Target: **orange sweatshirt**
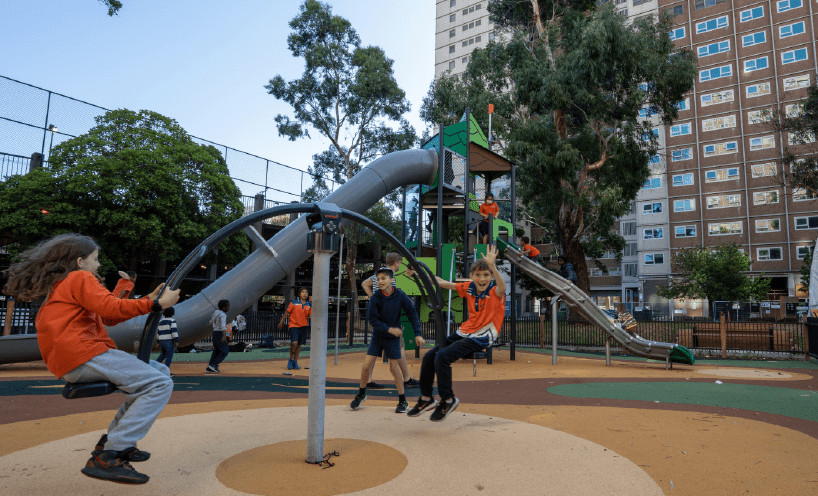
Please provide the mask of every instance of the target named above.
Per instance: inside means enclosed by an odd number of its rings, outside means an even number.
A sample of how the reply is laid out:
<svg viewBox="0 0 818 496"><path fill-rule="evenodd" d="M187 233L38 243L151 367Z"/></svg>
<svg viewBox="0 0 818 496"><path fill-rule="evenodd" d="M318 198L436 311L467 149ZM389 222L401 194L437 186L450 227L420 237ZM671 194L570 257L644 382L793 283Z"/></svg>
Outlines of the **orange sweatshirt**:
<svg viewBox="0 0 818 496"><path fill-rule="evenodd" d="M114 325L150 312L152 301L147 299L130 300L117 298L103 286L90 271L72 271L64 280L56 283L45 304L39 311L36 321L38 343L44 361L50 372L59 378L68 372L110 349L116 349L116 345L106 332L105 325Z"/></svg>
<svg viewBox="0 0 818 496"><path fill-rule="evenodd" d="M135 285L132 281L125 279L119 279L112 293L118 298L122 297L122 298L126 299L130 297L133 291ZM124 296L120 296L123 290L128 292Z"/></svg>

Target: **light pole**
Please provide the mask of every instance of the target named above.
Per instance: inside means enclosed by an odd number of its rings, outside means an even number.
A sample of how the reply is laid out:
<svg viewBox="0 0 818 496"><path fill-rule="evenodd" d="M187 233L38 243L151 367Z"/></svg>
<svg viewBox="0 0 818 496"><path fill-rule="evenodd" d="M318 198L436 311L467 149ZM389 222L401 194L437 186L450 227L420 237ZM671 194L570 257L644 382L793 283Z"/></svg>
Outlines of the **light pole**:
<svg viewBox="0 0 818 496"><path fill-rule="evenodd" d="M48 130L51 131L51 136L49 150L49 162L50 160L51 151L53 144L53 137L55 132L58 132L58 128L54 125L49 123Z"/></svg>

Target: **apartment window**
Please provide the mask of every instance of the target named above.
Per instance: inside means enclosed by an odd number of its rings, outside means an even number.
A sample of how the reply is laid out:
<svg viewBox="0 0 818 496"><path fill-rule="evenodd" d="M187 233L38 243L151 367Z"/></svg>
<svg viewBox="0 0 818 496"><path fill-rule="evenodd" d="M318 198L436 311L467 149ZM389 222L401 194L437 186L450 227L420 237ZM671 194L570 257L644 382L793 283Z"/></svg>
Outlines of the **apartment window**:
<svg viewBox="0 0 818 496"><path fill-rule="evenodd" d="M636 221L630 222L622 222L620 225L623 236L627 236L636 235Z"/></svg>
<svg viewBox="0 0 818 496"><path fill-rule="evenodd" d="M652 239L659 239L663 238L663 228L650 228L643 230L643 239L647 240Z"/></svg>
<svg viewBox="0 0 818 496"><path fill-rule="evenodd" d="M793 188L792 193L793 197L793 201L803 201L812 200L818 197L816 194L809 191L805 188Z"/></svg>
<svg viewBox="0 0 818 496"><path fill-rule="evenodd" d="M603 276L601 269L597 268L590 268L589 267L588 272L589 277Z"/></svg>
<svg viewBox="0 0 818 496"><path fill-rule="evenodd" d="M627 277L634 277L634 278L638 276L637 265L638 264L630 263L625 263L624 265L623 263L624 271L624 275Z"/></svg>
<svg viewBox="0 0 818 496"><path fill-rule="evenodd" d="M778 260L782 260L782 250L779 246L774 248L757 248L757 260L761 261Z"/></svg>
<svg viewBox="0 0 818 496"><path fill-rule="evenodd" d="M608 275L611 276L621 276L622 272L620 267L609 267L608 270Z"/></svg>
<svg viewBox="0 0 818 496"><path fill-rule="evenodd" d="M686 186L695 184L694 177L693 173L686 173L684 174L679 174L672 176L672 182L673 186Z"/></svg>
<svg viewBox="0 0 818 496"><path fill-rule="evenodd" d="M773 148L775 145L775 140L773 135L769 135L771 136L759 137L750 139L750 150L752 151L770 148Z"/></svg>
<svg viewBox="0 0 818 496"><path fill-rule="evenodd" d="M450 23L455 22L456 20L456 14L451 14L450 17Z"/></svg>
<svg viewBox="0 0 818 496"><path fill-rule="evenodd" d="M785 113L786 117L790 118L794 118L799 117L804 114L803 105L801 104L791 104L785 106Z"/></svg>
<svg viewBox="0 0 818 496"><path fill-rule="evenodd" d="M684 226L675 226L675 238L693 237L697 236L696 235L696 225L686 225Z"/></svg>
<svg viewBox="0 0 818 496"><path fill-rule="evenodd" d="M735 114L730 116L716 117L717 118L706 119L702 121L702 130L705 132L717 130L727 128L736 128L736 118Z"/></svg>
<svg viewBox="0 0 818 496"><path fill-rule="evenodd" d="M807 59L807 48L801 48L799 49L793 50L782 53L782 64L788 64Z"/></svg>
<svg viewBox="0 0 818 496"><path fill-rule="evenodd" d="M730 44L728 39L724 41L718 42L703 46L698 48L698 57L702 58L720 53L727 52L730 50Z"/></svg>
<svg viewBox="0 0 818 496"><path fill-rule="evenodd" d="M729 19L727 15L706 21L700 22L696 24L696 33L699 34L718 29L725 28L729 26Z"/></svg>
<svg viewBox="0 0 818 496"><path fill-rule="evenodd" d="M671 151L671 161L675 162L688 160L692 158L692 148L688 148L684 149L679 149Z"/></svg>
<svg viewBox="0 0 818 496"><path fill-rule="evenodd" d="M700 71L699 80L701 82L703 82L717 79L732 76L732 70L731 65L727 65L719 67L713 68Z"/></svg>
<svg viewBox="0 0 818 496"><path fill-rule="evenodd" d="M714 223L708 224L708 234L711 236L724 235L735 234L739 234L743 232L742 222L727 222L723 223Z"/></svg>
<svg viewBox="0 0 818 496"><path fill-rule="evenodd" d="M695 10L698 10L704 8L710 7L724 2L726 0L695 0L694 5Z"/></svg>
<svg viewBox="0 0 818 496"><path fill-rule="evenodd" d="M671 40L676 40L681 39L685 37L685 27L680 27L670 31L669 35Z"/></svg>
<svg viewBox="0 0 818 496"><path fill-rule="evenodd" d="M676 103L674 106L680 111L688 110L690 108L689 103L689 98L686 98Z"/></svg>
<svg viewBox="0 0 818 496"><path fill-rule="evenodd" d="M705 172L705 182L708 183L725 181L730 180L737 180L739 177L739 168L727 168L725 169L711 170Z"/></svg>
<svg viewBox="0 0 818 496"><path fill-rule="evenodd" d="M816 138L814 132L810 130L805 130L807 131L801 132L788 133L788 146L801 145L815 142Z"/></svg>
<svg viewBox="0 0 818 496"><path fill-rule="evenodd" d="M664 263L664 258L662 253L653 253L651 254L645 254L644 258L645 262L645 265L660 265Z"/></svg>
<svg viewBox="0 0 818 496"><path fill-rule="evenodd" d="M786 78L783 80L784 86L785 91L808 87L810 84L810 76L808 74Z"/></svg>
<svg viewBox="0 0 818 496"><path fill-rule="evenodd" d="M456 6L456 0L450 0L450 7L452 7Z"/></svg>
<svg viewBox="0 0 818 496"><path fill-rule="evenodd" d="M705 145L703 149L704 151L704 156L707 157L737 152L737 141L731 141L733 142L720 143Z"/></svg>
<svg viewBox="0 0 818 496"><path fill-rule="evenodd" d="M726 90L718 92L707 94L701 96L701 103L702 107L705 107L734 101L734 90Z"/></svg>
<svg viewBox="0 0 818 496"><path fill-rule="evenodd" d="M810 216L806 217L795 217L794 222L796 231L797 230L818 229L818 216Z"/></svg>
<svg viewBox="0 0 818 496"><path fill-rule="evenodd" d="M779 37L784 38L801 34L805 32L805 25L803 21L779 27Z"/></svg>
<svg viewBox="0 0 818 496"><path fill-rule="evenodd" d="M810 252L811 248L810 246L798 246L797 249L797 259L799 260L803 260L808 253Z"/></svg>
<svg viewBox="0 0 818 496"><path fill-rule="evenodd" d="M642 118L648 118L656 113L652 111L648 108L641 108L639 111L639 116Z"/></svg>
<svg viewBox="0 0 818 496"><path fill-rule="evenodd" d="M766 82L747 86L746 92L748 98L771 94L770 93L770 82Z"/></svg>
<svg viewBox="0 0 818 496"><path fill-rule="evenodd" d="M451 45L449 48L449 53L454 53L456 48L455 45Z"/></svg>
<svg viewBox="0 0 818 496"><path fill-rule="evenodd" d="M771 190L773 191L753 192L753 199L754 205L777 204L779 201L779 194L777 190Z"/></svg>
<svg viewBox="0 0 818 496"><path fill-rule="evenodd" d="M797 8L802 7L802 0L782 0L777 2L777 12L780 13Z"/></svg>
<svg viewBox="0 0 818 496"><path fill-rule="evenodd" d="M627 2L627 0L616 0L616 5L626 4Z"/></svg>
<svg viewBox="0 0 818 496"><path fill-rule="evenodd" d="M474 38L474 42L477 43L481 42L482 39L481 36L477 36ZM470 43L471 45L471 41L470 39Z"/></svg>
<svg viewBox="0 0 818 496"><path fill-rule="evenodd" d="M455 37L456 35L456 31L455 29L451 29L449 33L450 38Z"/></svg>
<svg viewBox="0 0 818 496"><path fill-rule="evenodd" d="M752 178L757 178L769 176L775 176L777 172L777 168L775 163L765 163L763 164L756 164L751 166L752 174Z"/></svg>
<svg viewBox="0 0 818 496"><path fill-rule="evenodd" d="M672 126L671 127L670 135L673 137L676 136L687 135L691 134L691 127L690 123L681 124Z"/></svg>
<svg viewBox="0 0 818 496"><path fill-rule="evenodd" d="M695 199L684 199L682 200L674 200L674 212L695 211Z"/></svg>
<svg viewBox="0 0 818 496"><path fill-rule="evenodd" d="M450 61L449 64L449 69L451 70L455 68L455 61Z"/></svg>
<svg viewBox="0 0 818 496"><path fill-rule="evenodd" d="M633 242L629 243L626 243L623 250L623 256L625 257L636 256L638 255L637 247L637 243Z"/></svg>
<svg viewBox="0 0 818 496"><path fill-rule="evenodd" d="M737 207L741 205L741 197L738 195L718 195L716 196L711 196L706 198L707 206L708 209L722 208L733 207Z"/></svg>
<svg viewBox="0 0 818 496"><path fill-rule="evenodd" d="M652 0L633 0L633 5L635 6L650 2Z"/></svg>
<svg viewBox="0 0 818 496"><path fill-rule="evenodd" d="M489 41L493 41L495 38L495 34L494 32L490 32L488 35L488 37Z"/></svg>
<svg viewBox="0 0 818 496"><path fill-rule="evenodd" d="M744 72L750 72L763 69L768 68L768 58L766 56L744 61Z"/></svg>
<svg viewBox="0 0 818 496"><path fill-rule="evenodd" d="M653 165L658 164L659 164L661 159L658 153L649 157L649 164Z"/></svg>
<svg viewBox="0 0 818 496"><path fill-rule="evenodd" d="M754 8L743 11L740 14L740 22L745 22L762 17L763 15L763 5L758 7Z"/></svg>
<svg viewBox="0 0 818 496"><path fill-rule="evenodd" d="M747 47L763 43L766 41L766 36L764 31L751 34L742 36L742 46Z"/></svg>
<svg viewBox="0 0 818 496"><path fill-rule="evenodd" d="M647 203L643 205L643 214L647 215L648 214L654 214L662 212L662 203L657 202L655 203Z"/></svg>
<svg viewBox="0 0 818 496"><path fill-rule="evenodd" d="M772 113L770 109L765 109L761 110L750 111L747 113L748 119L748 124L757 124L766 122L772 120Z"/></svg>
<svg viewBox="0 0 818 496"><path fill-rule="evenodd" d="M755 222L756 233L768 232L773 232L780 231L780 223L779 219L763 219L757 220Z"/></svg>
<svg viewBox="0 0 818 496"><path fill-rule="evenodd" d="M469 57L467 56L461 59L462 64L467 64L469 60Z"/></svg>

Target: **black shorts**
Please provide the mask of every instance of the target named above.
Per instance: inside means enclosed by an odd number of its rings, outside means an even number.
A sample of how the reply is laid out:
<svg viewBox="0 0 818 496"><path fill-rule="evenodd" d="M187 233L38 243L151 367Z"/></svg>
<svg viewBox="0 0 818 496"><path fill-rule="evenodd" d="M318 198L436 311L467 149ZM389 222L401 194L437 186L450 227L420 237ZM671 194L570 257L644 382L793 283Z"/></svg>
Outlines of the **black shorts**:
<svg viewBox="0 0 818 496"><path fill-rule="evenodd" d="M480 221L478 227L478 231L480 235L484 235L484 236L489 234L489 225L488 221Z"/></svg>
<svg viewBox="0 0 818 496"><path fill-rule="evenodd" d="M289 327L290 337L292 343L297 343L302 345L306 344L307 339L309 331L309 326L302 327Z"/></svg>

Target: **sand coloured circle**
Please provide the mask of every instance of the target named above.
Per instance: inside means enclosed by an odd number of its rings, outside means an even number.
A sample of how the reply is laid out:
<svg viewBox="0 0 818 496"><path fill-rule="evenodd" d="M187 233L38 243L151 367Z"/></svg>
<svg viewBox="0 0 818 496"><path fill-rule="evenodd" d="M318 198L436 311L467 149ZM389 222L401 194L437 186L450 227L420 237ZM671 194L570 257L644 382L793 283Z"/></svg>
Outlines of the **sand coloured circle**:
<svg viewBox="0 0 818 496"><path fill-rule="evenodd" d="M696 370L696 373L701 374L733 378L754 379L769 379L773 378L778 379L790 378L793 376L786 373L778 372L774 370L760 370L740 368L725 368L723 369L700 369Z"/></svg>
<svg viewBox="0 0 818 496"><path fill-rule="evenodd" d="M315 465L305 462L306 440L285 441L248 450L224 460L216 469L216 478L227 487L243 493L258 495L297 495L326 496L350 493L378 486L393 479L402 473L408 464L408 459L400 451L381 443L356 439L324 439L324 453L338 452L339 456L332 456L329 460L335 466Z"/></svg>

